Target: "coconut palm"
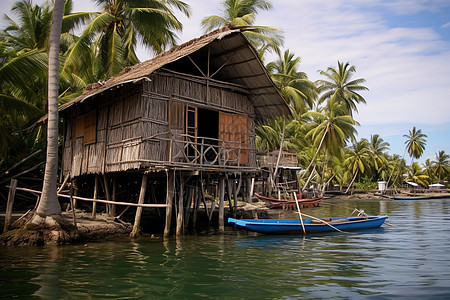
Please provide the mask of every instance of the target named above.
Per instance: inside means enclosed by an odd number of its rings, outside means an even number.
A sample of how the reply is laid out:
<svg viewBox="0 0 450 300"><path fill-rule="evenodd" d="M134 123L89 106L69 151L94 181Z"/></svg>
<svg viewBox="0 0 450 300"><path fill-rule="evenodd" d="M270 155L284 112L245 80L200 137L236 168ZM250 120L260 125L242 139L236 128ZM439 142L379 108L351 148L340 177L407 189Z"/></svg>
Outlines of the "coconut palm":
<svg viewBox="0 0 450 300"><path fill-rule="evenodd" d="M68 50L64 70L75 68L80 76L88 77L88 82L100 79L106 79L120 72L124 67L133 65L139 62L135 50L139 41L150 51L158 53L176 44L176 31L182 30L183 26L172 12L173 8L181 11L185 16L190 16L190 10L187 4L179 0L142 0L138 1L124 0L95 0L96 4L102 7L103 11L90 13L92 17L82 34Z"/></svg>
<svg viewBox="0 0 450 300"><path fill-rule="evenodd" d="M368 140L362 138L360 141L350 147L347 151L347 157L343 163L352 171L353 177L345 193L347 193L355 180L358 174L363 174L370 167L371 159L371 153L369 149L370 144Z"/></svg>
<svg viewBox="0 0 450 300"><path fill-rule="evenodd" d="M430 177L424 173L422 169L418 163L417 162L413 162L408 173L408 177L404 180L414 182L423 186L427 188L430 183Z"/></svg>
<svg viewBox="0 0 450 300"><path fill-rule="evenodd" d="M421 157L425 148L427 135L422 133L420 128L418 131L415 126L414 126L412 130L410 130L408 135L404 135L402 136L408 139L405 142L407 151L412 160L415 158L417 159Z"/></svg>
<svg viewBox="0 0 450 300"><path fill-rule="evenodd" d="M346 114L346 109L334 101L334 99L330 99L323 110L323 112L317 111L305 113L315 119L313 127L307 134L306 136L312 138L314 146L316 146L316 152L314 156L306 170L309 170L314 163L320 151L324 148L325 151L329 153L335 153L344 147L349 140L353 140L356 132L355 126L360 125L351 116Z"/></svg>
<svg viewBox="0 0 450 300"><path fill-rule="evenodd" d="M446 154L444 150L440 151L438 152L440 153L436 153L436 160L432 161L432 165L435 170L439 183L443 177L444 179L450 172L450 155Z"/></svg>
<svg viewBox="0 0 450 300"><path fill-rule="evenodd" d="M250 28L244 31L244 35L250 40L255 48L262 50L262 53L268 49L279 52L279 47L283 44L283 40L280 29L266 26L255 26L255 18L257 13L262 10L270 10L272 6L269 0L224 0L222 3L222 15L220 16L215 15L206 17L201 22L204 31L207 32L220 28L226 25L241 26L246 26Z"/></svg>
<svg viewBox="0 0 450 300"><path fill-rule="evenodd" d="M370 135L370 139L369 148L371 152L372 159L372 163L377 176L378 177L382 177L386 175L380 176L381 170L387 163L385 152L389 150L389 143L384 141L378 134ZM387 168L385 168L381 171L386 172Z"/></svg>
<svg viewBox="0 0 450 300"><path fill-rule="evenodd" d="M61 208L57 196L57 180L58 158L58 102L59 62L59 50L62 22L64 11L64 0L55 0L53 17L50 34L49 53L48 91L48 112L47 149L47 153L42 195L41 199L37 208L36 213L42 216L47 216L61 213Z"/></svg>
<svg viewBox="0 0 450 300"><path fill-rule="evenodd" d="M313 82L308 79L306 73L298 71L299 65L301 61L301 57L294 57L296 56L287 49L282 57L281 54L276 61L268 63L266 67L269 72L272 79L291 108L294 116L299 116L308 109L312 109L317 95L317 90Z"/></svg>
<svg viewBox="0 0 450 300"><path fill-rule="evenodd" d="M316 83L320 92L323 93L319 99L319 103L323 103L327 100L334 98L336 102L341 104L346 108L349 115L353 115L353 111L357 111L356 103L366 103L365 99L357 92L368 90L368 88L361 85L366 80L362 78L352 80L353 73L357 71L354 66L350 66L348 62L344 64L338 61L338 65L337 69L330 67L325 71L319 71L319 73L327 78L327 80L318 80Z"/></svg>

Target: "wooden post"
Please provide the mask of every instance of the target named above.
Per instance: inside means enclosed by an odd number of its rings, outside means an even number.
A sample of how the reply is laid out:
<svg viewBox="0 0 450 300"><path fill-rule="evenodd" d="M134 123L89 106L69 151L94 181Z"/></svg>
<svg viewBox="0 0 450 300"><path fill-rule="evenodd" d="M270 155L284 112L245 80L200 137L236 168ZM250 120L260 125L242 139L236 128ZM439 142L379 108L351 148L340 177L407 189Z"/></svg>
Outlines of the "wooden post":
<svg viewBox="0 0 450 300"><path fill-rule="evenodd" d="M166 216L164 234L164 238L168 237L170 233L171 222L172 216L173 196L174 175L175 174L168 171L167 178L166 201L167 206L166 209Z"/></svg>
<svg viewBox="0 0 450 300"><path fill-rule="evenodd" d="M4 232L6 232L8 230L11 223L12 211L15 195L15 193L17 185L17 180L15 179L11 179L10 184L7 203L5 218L4 228Z"/></svg>
<svg viewBox="0 0 450 300"><path fill-rule="evenodd" d="M94 192L93 199L97 199L98 193L98 175L95 175ZM92 211L92 217L95 218L96 216L96 202L93 202Z"/></svg>
<svg viewBox="0 0 450 300"><path fill-rule="evenodd" d="M184 209L184 195L183 197L184 191L184 177L182 174L180 177L180 186L178 196L178 213L177 220L176 233L176 237L183 235Z"/></svg>
<svg viewBox="0 0 450 300"><path fill-rule="evenodd" d="M111 201L111 197L110 192L108 179L106 173L103 175L104 188L106 200ZM106 211L109 216L115 216L115 205L114 208L114 215L112 211L113 210L112 206L114 206L111 204L106 204Z"/></svg>
<svg viewBox="0 0 450 300"><path fill-rule="evenodd" d="M248 177L246 181L247 183L247 197L246 202L251 203L252 203L253 190L254 184L254 178L252 178Z"/></svg>
<svg viewBox="0 0 450 300"><path fill-rule="evenodd" d="M196 226L197 214L199 206L200 198L199 186L197 185L195 187L194 198L194 202L193 206L194 206L193 214L192 227L195 229ZM198 184L198 180L197 183Z"/></svg>
<svg viewBox="0 0 450 300"><path fill-rule="evenodd" d="M139 235L140 231L139 229L142 212L142 207L138 206L136 210L135 220L134 225L132 231L130 235L133 239ZM140 192L139 197L138 204L143 204L144 202L147 185L147 182L148 174L143 174Z"/></svg>
<svg viewBox="0 0 450 300"><path fill-rule="evenodd" d="M72 180L72 184L74 188L74 196L78 196L78 191L77 184L78 180L76 178ZM73 201L73 208L76 209L77 205L77 199L74 198Z"/></svg>
<svg viewBox="0 0 450 300"><path fill-rule="evenodd" d="M221 176L219 180L219 191L220 195L219 204L219 218L218 222L219 228L219 234L223 234L224 232L224 208L225 188L225 177L223 176Z"/></svg>
<svg viewBox="0 0 450 300"><path fill-rule="evenodd" d="M194 187L189 187L189 188L186 194L188 198L187 198L185 210L185 218L184 227L187 228L188 228L192 209L192 205L194 194ZM194 204L195 206L195 203Z"/></svg>
<svg viewBox="0 0 450 300"><path fill-rule="evenodd" d="M76 228L77 226L76 219L76 215L74 206L73 197L73 185L71 181L70 186L70 203L72 210L73 224Z"/></svg>

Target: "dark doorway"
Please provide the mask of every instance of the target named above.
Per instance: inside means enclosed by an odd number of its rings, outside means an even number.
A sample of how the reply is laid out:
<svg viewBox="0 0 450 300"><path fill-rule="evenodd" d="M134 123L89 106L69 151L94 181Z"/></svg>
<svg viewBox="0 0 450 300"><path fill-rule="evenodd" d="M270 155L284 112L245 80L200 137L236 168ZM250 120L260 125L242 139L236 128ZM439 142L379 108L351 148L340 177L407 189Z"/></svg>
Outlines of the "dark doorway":
<svg viewBox="0 0 450 300"><path fill-rule="evenodd" d="M208 149L209 146L218 146L219 116L219 112L217 111L210 110L198 108L198 133L199 143L203 143L201 139L203 139L205 155L206 163L211 163L215 162L217 155L217 147L210 148Z"/></svg>

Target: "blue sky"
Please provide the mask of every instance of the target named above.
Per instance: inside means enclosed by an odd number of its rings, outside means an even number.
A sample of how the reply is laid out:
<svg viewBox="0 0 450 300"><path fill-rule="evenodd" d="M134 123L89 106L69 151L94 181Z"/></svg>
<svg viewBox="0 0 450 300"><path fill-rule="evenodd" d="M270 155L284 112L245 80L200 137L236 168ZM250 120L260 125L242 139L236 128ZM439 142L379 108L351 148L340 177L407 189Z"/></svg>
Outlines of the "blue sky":
<svg viewBox="0 0 450 300"><path fill-rule="evenodd" d="M358 129L359 137L369 138L371 134L378 134L391 144L391 153L403 155L405 147L405 135L415 126L428 136L427 143L421 162L428 158L434 160L436 153L441 150L450 151L450 0L322 0L272 0L273 7L271 11L257 14L256 24L276 27L283 30L285 39L284 47L302 58L300 70L306 72L311 80L321 79L317 71L336 66L338 61L348 62L356 67L355 78L365 78L369 91L362 93L368 104L358 106L359 113L354 116L361 125ZM200 20L205 16L220 14L221 0L184 0L191 5L193 13L190 19L180 16L184 29L180 37L180 43L202 35ZM75 11L92 11L94 7L90 0L73 0ZM0 4L0 14L8 13L13 0L2 0ZM151 58L151 54L140 48L139 57L143 60Z"/></svg>

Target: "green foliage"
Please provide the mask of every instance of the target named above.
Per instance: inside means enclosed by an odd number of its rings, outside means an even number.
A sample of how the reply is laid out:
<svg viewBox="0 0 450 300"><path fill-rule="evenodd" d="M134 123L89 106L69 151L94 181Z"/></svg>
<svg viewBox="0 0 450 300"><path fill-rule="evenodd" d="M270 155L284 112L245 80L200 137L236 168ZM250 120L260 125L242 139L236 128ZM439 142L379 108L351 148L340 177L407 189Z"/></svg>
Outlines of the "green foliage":
<svg viewBox="0 0 450 300"><path fill-rule="evenodd" d="M373 181L372 178L371 178L367 176L362 176L364 177L360 178L359 182L355 182L354 185L356 189L366 190L370 190L377 189L378 185L378 183Z"/></svg>

